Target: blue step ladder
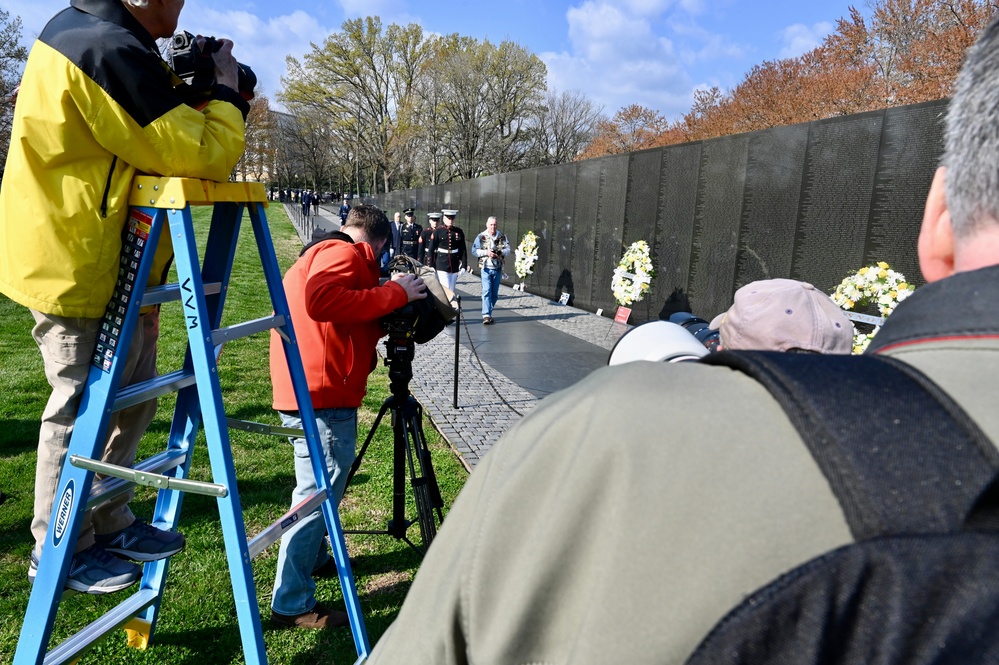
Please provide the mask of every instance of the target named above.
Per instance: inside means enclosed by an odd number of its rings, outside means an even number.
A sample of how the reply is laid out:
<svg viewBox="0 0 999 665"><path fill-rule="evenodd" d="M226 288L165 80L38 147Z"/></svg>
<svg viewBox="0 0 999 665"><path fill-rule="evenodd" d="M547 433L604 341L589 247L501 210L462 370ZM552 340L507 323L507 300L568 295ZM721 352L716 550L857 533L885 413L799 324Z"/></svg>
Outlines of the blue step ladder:
<svg viewBox="0 0 999 665"><path fill-rule="evenodd" d="M193 179L140 176L132 182L118 281L107 310L57 490L55 504L16 651L14 664L73 662L93 644L121 626L125 628L130 646L145 649L154 634L170 559L145 563L138 591L46 653L84 512L139 484L159 488L152 525L165 531L177 528L184 491L216 496L246 663L267 663L260 616L250 560L318 507L324 514L359 663L367 659L370 648L337 509L329 494L330 481L265 212L266 196L262 183L218 183ZM226 418L216 363L224 342L274 328L281 336L319 489L249 541L246 535L229 438L228 427L277 436L304 436L302 431ZM120 389L120 379L140 307L180 300L189 342L183 369ZM127 468L100 463L111 413L177 391L176 407L166 450ZM273 307L273 316L220 328L244 208L248 210ZM174 246L178 283L146 289L147 280L164 226ZM188 479L196 433L203 423L213 479L211 484ZM190 206L214 205L203 265L199 261ZM95 471L106 478L95 482Z"/></svg>

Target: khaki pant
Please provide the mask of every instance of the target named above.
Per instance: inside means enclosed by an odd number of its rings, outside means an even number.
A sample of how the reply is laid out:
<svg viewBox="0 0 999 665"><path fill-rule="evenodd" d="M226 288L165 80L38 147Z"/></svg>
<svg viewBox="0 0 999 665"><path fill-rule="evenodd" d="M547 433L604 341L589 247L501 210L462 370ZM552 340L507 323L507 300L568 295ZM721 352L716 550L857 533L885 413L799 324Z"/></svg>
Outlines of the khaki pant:
<svg viewBox="0 0 999 665"><path fill-rule="evenodd" d="M39 437L35 485L34 515L30 529L36 543L36 552L41 553L48 528L62 467L68 448L82 394L90 369L101 319L59 317L31 310L36 322L32 332L43 358L46 377L53 390L42 415ZM126 467L133 464L139 441L155 415L156 401L151 400L111 414L102 461ZM134 333L122 376L121 387L155 377L159 314L158 309L140 317ZM134 493L129 491L86 513L74 551L78 552L94 544L94 533L113 533L130 525L135 519L128 506Z"/></svg>

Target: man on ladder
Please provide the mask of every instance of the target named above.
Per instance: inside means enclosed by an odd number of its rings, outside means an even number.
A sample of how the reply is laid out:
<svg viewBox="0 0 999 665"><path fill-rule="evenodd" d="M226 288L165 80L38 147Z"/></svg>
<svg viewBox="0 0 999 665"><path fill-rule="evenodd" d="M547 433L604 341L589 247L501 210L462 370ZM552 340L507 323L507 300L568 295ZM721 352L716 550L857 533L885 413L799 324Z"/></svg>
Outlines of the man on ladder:
<svg viewBox="0 0 999 665"><path fill-rule="evenodd" d="M36 544L27 575L33 580L48 527L59 478L103 316L117 279L123 228L128 217L128 189L136 172L225 180L243 152L247 103L238 92L238 72L231 41L221 40L221 48L213 55L216 83L202 111L186 104L176 77L160 57L155 39L173 36L184 0L72 0L71 6L51 19L31 51L23 76L0 200L0 292L31 310L36 323L32 333L40 349L52 392L43 415L39 438L32 531ZM95 595L127 588L140 577L142 568L113 554L137 561L152 561L170 556L184 548L184 536L160 530L135 519L128 507L131 491L93 510L83 521L66 587ZM118 412L104 450L104 461L131 467L139 441L155 412L154 400ZM122 385L155 377L159 313L152 307L135 327ZM161 241L149 284L162 283L172 255L171 244Z"/></svg>

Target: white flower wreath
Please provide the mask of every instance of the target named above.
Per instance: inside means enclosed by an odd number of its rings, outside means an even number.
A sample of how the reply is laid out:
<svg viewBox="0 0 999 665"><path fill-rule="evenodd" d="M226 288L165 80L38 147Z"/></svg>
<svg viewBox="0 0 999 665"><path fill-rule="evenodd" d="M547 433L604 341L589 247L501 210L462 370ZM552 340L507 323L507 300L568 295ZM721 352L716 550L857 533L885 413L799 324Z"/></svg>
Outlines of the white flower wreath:
<svg viewBox="0 0 999 665"><path fill-rule="evenodd" d="M518 277L523 280L533 272L533 267L538 258L538 248L537 237L532 231L528 231L523 237L518 247L515 251L515 271Z"/></svg>
<svg viewBox="0 0 999 665"><path fill-rule="evenodd" d="M915 287L908 283L902 273L892 270L888 263L882 261L875 265L864 267L844 279L831 296L834 302L845 310L854 310L856 306L874 307L881 317L886 317L893 312L897 305L913 293ZM871 333L859 331L854 324L854 336L853 353L862 354L881 327L876 325Z"/></svg>
<svg viewBox="0 0 999 665"><path fill-rule="evenodd" d="M611 287L616 301L622 306L627 306L635 302L641 301L645 294L650 288L651 281L654 276L654 270L650 256L650 250L648 244L644 241L638 241L629 246L613 274Z"/></svg>

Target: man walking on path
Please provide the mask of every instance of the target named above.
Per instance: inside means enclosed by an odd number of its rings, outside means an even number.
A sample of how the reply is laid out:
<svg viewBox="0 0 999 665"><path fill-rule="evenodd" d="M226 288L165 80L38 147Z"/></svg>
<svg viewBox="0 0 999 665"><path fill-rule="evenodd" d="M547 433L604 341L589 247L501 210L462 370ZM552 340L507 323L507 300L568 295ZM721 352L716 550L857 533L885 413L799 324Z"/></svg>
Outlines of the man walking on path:
<svg viewBox="0 0 999 665"><path fill-rule="evenodd" d="M476 236L472 248L473 255L478 258L478 265L481 273L482 309L483 324L488 325L493 323L492 313L498 299L499 289L502 277L504 260L510 251L510 245L505 235L497 230L498 224L496 216L490 216L487 220L485 230Z"/></svg>
<svg viewBox="0 0 999 665"><path fill-rule="evenodd" d="M431 252L432 239L434 232L438 226L441 216L441 212L428 212L427 228L424 229L421 234L418 260L424 265L430 267L434 267L435 263L435 255Z"/></svg>
<svg viewBox="0 0 999 665"><path fill-rule="evenodd" d="M467 267L467 253L464 232L454 224L458 210L442 210L444 222L443 226L436 229L432 235L431 246L431 251L434 257L434 267L437 272L439 281L450 290L454 292L458 274L462 269Z"/></svg>

